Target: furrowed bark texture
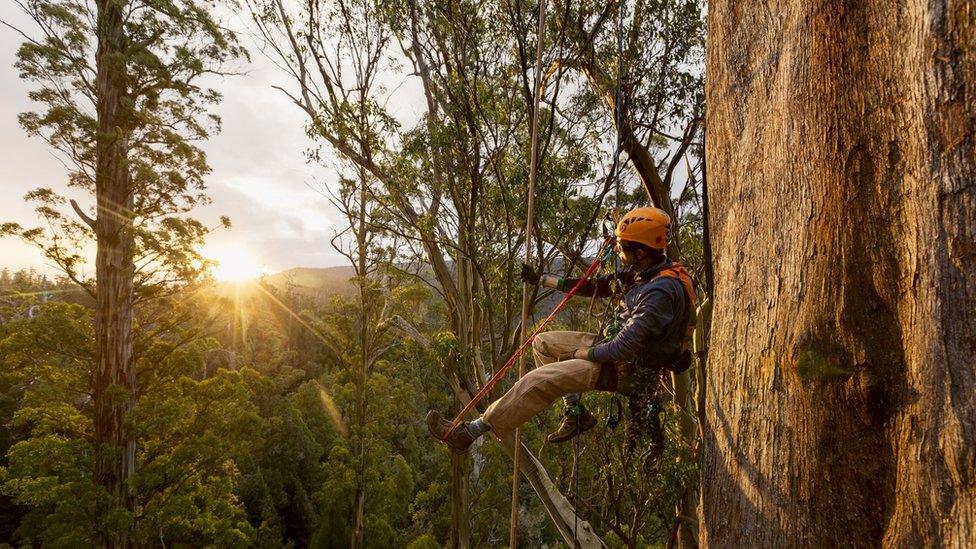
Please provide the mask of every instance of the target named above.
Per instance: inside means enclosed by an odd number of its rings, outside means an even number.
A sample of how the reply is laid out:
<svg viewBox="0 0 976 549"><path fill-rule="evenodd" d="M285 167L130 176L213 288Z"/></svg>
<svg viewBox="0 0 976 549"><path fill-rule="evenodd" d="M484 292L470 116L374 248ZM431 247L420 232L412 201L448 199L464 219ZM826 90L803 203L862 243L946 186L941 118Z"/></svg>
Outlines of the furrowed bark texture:
<svg viewBox="0 0 976 549"><path fill-rule="evenodd" d="M976 542L976 132L976 1L841 0L716 0L709 4L708 22L706 151L716 289L708 371L702 478L701 541L712 546L973 546Z"/></svg>
<svg viewBox="0 0 976 549"><path fill-rule="evenodd" d="M134 410L136 394L135 372L132 366L133 244L131 221L132 194L127 161L128 137L122 129L126 125L123 102L126 91L125 81L123 4L108 0L99 0L98 5L97 95L98 139L96 150L96 183L97 217L93 227L97 240L96 263L96 365L91 374L94 414L95 467L94 478L115 499L116 504L134 513L135 503L127 484L135 469L135 437L126 424L127 416ZM100 541L107 547L124 547L131 544L126 532L113 532Z"/></svg>

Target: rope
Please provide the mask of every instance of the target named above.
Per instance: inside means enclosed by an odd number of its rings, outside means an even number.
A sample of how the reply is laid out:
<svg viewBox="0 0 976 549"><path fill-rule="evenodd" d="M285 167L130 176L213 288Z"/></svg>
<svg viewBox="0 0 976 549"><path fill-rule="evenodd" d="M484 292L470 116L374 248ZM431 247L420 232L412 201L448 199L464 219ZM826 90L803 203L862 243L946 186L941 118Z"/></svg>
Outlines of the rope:
<svg viewBox="0 0 976 549"><path fill-rule="evenodd" d="M605 239L595 260L589 266L581 279L566 293L564 297L551 312L519 347L503 366L496 371L486 383L461 410L454 419L441 441L445 441L461 423L463 419L494 387L500 381L537 336L555 317L565 306L568 302L599 269L606 254L612 250L613 237Z"/></svg>
<svg viewBox="0 0 976 549"><path fill-rule="evenodd" d="M525 263L530 265L532 253L532 235L534 211L534 199L539 159L538 126L540 103L542 92L542 60L547 0L539 0L538 24L533 96L533 106L530 135L531 151L525 239ZM518 503L520 476L520 459L521 453L520 430L516 429L514 436L513 477L510 522L510 548L515 549L517 545ZM525 339L527 322L531 306L531 293L527 283L523 283L523 295L521 313L521 338ZM518 378L522 377L524 370L524 359L520 353L519 357Z"/></svg>
<svg viewBox="0 0 976 549"><path fill-rule="evenodd" d="M623 48L624 44L623 30L626 5L626 0L620 0L617 15L617 76L615 94L615 121L617 142L612 166L615 171L615 208L620 208L621 199L620 184L620 172L619 159L623 144L621 128L623 123L623 95L621 82L624 76L623 66L624 62Z"/></svg>
<svg viewBox="0 0 976 549"><path fill-rule="evenodd" d="M574 451L573 468L572 472L574 485L573 492L573 505L575 509L574 516L574 546L579 547L578 529L579 517L579 504L578 497L579 489L578 466L580 452L579 443L581 426L577 419L577 432L574 438Z"/></svg>

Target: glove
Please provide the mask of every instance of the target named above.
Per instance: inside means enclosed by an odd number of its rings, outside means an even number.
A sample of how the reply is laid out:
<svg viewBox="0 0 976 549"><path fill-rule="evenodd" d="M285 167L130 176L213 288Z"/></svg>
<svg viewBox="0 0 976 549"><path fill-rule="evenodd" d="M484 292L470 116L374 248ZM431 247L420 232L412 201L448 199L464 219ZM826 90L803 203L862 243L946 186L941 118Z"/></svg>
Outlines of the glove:
<svg viewBox="0 0 976 549"><path fill-rule="evenodd" d="M557 356L557 361L562 361L569 360L577 358L576 353L581 349L575 349L573 350L562 353Z"/></svg>
<svg viewBox="0 0 976 549"><path fill-rule="evenodd" d="M538 285L540 279L540 275L529 264L523 263L521 268L520 277L522 281L532 285Z"/></svg>

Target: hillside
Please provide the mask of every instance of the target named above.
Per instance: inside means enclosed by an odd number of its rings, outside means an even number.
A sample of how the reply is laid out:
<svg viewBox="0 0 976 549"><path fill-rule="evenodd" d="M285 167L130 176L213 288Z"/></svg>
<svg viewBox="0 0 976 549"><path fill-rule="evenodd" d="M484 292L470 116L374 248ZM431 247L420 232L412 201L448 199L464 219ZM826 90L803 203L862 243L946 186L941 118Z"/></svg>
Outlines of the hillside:
<svg viewBox="0 0 976 549"><path fill-rule="evenodd" d="M320 299L327 299L333 295L351 296L356 289L350 279L355 275L352 266L337 266L335 267L315 268L299 267L290 269L264 277L265 281L282 289L289 289L301 294Z"/></svg>

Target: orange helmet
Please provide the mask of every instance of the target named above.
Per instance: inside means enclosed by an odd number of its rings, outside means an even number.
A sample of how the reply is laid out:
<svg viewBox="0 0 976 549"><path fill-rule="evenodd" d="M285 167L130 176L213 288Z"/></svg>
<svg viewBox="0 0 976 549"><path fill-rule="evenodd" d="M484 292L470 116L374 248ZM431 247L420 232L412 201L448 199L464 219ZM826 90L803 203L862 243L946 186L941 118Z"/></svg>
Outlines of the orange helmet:
<svg viewBox="0 0 976 549"><path fill-rule="evenodd" d="M669 245L670 218L663 210L652 207L640 207L629 212L621 218L617 225L615 232L618 241L639 243L651 248L662 250Z"/></svg>

